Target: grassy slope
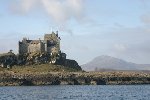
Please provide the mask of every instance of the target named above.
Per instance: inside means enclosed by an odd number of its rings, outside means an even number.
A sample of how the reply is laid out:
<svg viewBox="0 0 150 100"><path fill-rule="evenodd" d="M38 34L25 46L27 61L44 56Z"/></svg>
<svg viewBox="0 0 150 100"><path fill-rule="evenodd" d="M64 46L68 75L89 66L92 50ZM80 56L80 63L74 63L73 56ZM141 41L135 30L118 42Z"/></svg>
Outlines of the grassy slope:
<svg viewBox="0 0 150 100"><path fill-rule="evenodd" d="M67 67L66 67L59 65L45 64L40 64L42 65L37 65L23 66L14 66L10 69L8 70L11 71L12 71L16 73L24 73L22 74L31 73L41 73L56 72L73 72L77 71L77 70ZM6 71L9 69L4 68L0 68L0 71Z"/></svg>

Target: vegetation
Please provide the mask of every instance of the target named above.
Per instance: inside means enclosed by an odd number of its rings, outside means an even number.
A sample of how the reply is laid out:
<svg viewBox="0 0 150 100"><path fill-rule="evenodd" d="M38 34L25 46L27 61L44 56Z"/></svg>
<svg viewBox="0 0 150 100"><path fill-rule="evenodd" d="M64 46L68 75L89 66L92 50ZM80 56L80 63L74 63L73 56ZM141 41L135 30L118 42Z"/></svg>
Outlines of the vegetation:
<svg viewBox="0 0 150 100"><path fill-rule="evenodd" d="M41 65L22 66L15 66L11 69L4 69L0 68L0 86L11 86L30 85L118 85L122 84L126 85L133 84L150 84L150 74L148 71L147 73L141 72L118 71L102 72L85 72L76 70L69 67L60 66L60 65L41 64Z"/></svg>
<svg viewBox="0 0 150 100"><path fill-rule="evenodd" d="M77 70L72 68L59 65L45 64L39 64L41 65L36 65L22 66L14 66L10 69L4 68L0 68L0 71L13 71L15 73L20 73L24 74L33 73L41 73L56 72L75 72L79 70Z"/></svg>

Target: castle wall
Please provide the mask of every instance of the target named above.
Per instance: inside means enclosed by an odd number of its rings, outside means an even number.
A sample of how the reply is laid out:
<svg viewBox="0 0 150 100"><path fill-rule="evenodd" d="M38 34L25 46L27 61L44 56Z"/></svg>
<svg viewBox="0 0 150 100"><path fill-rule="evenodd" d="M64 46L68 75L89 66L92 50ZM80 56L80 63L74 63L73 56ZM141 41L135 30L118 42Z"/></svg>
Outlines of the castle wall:
<svg viewBox="0 0 150 100"><path fill-rule="evenodd" d="M28 43L20 42L19 43L19 54L23 54L28 52Z"/></svg>
<svg viewBox="0 0 150 100"><path fill-rule="evenodd" d="M37 43L33 44L35 43L30 43L28 47L28 53L38 52L42 52L41 47L41 43Z"/></svg>
<svg viewBox="0 0 150 100"><path fill-rule="evenodd" d="M45 52L46 51L45 48L45 43L41 42L41 52Z"/></svg>

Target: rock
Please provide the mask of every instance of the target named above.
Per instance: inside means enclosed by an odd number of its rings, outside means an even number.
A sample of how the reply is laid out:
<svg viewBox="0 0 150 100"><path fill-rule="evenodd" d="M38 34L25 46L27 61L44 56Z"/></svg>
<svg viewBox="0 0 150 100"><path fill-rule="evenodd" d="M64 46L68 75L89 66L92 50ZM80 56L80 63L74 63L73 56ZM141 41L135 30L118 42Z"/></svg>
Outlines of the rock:
<svg viewBox="0 0 150 100"><path fill-rule="evenodd" d="M92 80L90 83L92 85L97 85L97 82Z"/></svg>
<svg viewBox="0 0 150 100"><path fill-rule="evenodd" d="M24 86L33 85L117 85L124 84L122 85L133 84L150 84L150 73L145 73L127 72L102 72L104 73L96 72L57 72L39 73L34 73L22 74L10 72L2 71L4 72L0 72L0 86L11 86L26 85Z"/></svg>
<svg viewBox="0 0 150 100"><path fill-rule="evenodd" d="M66 59L64 65L64 66L68 67L79 70L83 70L81 68L75 60Z"/></svg>

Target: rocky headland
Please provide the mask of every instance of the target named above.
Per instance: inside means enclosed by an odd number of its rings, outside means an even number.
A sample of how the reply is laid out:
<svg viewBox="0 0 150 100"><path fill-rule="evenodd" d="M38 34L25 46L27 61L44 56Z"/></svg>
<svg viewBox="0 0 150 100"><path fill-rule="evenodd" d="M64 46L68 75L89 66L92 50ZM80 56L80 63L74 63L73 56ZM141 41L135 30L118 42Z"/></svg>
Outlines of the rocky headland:
<svg viewBox="0 0 150 100"><path fill-rule="evenodd" d="M150 84L150 72L144 72L126 71L119 71L101 72L87 72L79 70L69 69L71 68L65 68L61 66L56 66L56 65L51 67L43 65L37 65L39 66L22 67L24 68L17 67L17 66L9 70L4 69L0 69L0 86L28 86L47 85L124 85L143 84ZM41 66L45 66L46 67L41 67Z"/></svg>

